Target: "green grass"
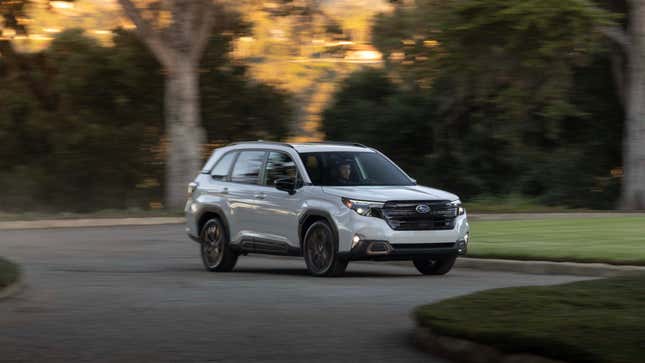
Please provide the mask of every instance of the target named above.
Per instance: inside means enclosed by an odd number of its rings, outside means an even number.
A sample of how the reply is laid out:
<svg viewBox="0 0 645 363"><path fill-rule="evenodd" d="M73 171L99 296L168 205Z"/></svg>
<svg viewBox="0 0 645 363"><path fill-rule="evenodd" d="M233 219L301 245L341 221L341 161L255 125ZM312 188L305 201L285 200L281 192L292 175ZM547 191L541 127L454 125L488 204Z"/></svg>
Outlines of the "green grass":
<svg viewBox="0 0 645 363"><path fill-rule="evenodd" d="M567 218L557 218L533 220L471 221L471 242L468 253L469 257L548 260L555 261L602 262L614 264L626 264L645 265L645 216L622 216L616 217Z"/></svg>
<svg viewBox="0 0 645 363"><path fill-rule="evenodd" d="M419 325L428 327L438 334L462 338L490 345L507 352L520 352L531 353L571 362L643 363L645 356L645 276L636 276L587 281L548 287L531 287L509 288L485 291L420 307L414 313Z"/></svg>
<svg viewBox="0 0 645 363"><path fill-rule="evenodd" d="M17 280L19 276L19 270L18 266L11 262L5 259L0 258L0 290L7 286L8 286Z"/></svg>

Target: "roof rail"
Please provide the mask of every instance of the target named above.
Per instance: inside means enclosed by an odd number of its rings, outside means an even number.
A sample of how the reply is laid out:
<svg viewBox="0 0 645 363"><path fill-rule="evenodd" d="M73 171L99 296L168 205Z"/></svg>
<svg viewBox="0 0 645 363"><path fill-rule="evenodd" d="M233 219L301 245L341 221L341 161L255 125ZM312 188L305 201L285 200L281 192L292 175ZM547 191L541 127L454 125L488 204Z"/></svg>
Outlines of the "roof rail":
<svg viewBox="0 0 645 363"><path fill-rule="evenodd" d="M316 141L314 142L306 142L303 144L332 144L339 145L354 146L366 148L370 148L369 147L363 144L355 142L351 142L333 141Z"/></svg>
<svg viewBox="0 0 645 363"><path fill-rule="evenodd" d="M257 140L255 141L241 141L230 143L229 146L232 145L255 143L269 144L276 145L284 146L292 148L294 147L291 144L282 142L272 141Z"/></svg>

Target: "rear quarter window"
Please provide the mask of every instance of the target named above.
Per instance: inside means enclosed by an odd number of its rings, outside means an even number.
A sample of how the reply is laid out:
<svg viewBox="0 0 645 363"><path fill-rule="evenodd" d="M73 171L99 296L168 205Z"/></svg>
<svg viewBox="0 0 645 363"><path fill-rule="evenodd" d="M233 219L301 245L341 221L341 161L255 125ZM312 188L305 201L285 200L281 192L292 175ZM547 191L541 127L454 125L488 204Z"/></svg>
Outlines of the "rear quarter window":
<svg viewBox="0 0 645 363"><path fill-rule="evenodd" d="M229 171L237 153L238 152L229 152L221 157L216 163L214 167L210 173L214 180L227 180L229 175Z"/></svg>

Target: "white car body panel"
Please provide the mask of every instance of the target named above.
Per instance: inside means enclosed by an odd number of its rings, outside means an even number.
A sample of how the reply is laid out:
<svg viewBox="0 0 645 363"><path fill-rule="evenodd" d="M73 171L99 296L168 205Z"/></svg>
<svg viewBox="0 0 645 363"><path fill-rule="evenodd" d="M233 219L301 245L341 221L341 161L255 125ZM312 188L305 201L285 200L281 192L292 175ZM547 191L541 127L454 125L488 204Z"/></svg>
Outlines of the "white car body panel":
<svg viewBox="0 0 645 363"><path fill-rule="evenodd" d="M298 153L341 151L379 152L363 146L327 144L286 144L253 142L236 144L216 149L194 182L196 186L186 204L186 232L195 240L199 240L200 226L204 215L215 212L228 228L231 245L240 245L243 241L256 239L283 243L295 250L301 249L302 232L298 229L304 218L313 213L319 213L325 216L338 234L338 252L351 252L353 236L359 235L361 239L386 241L392 244L418 244L455 243L459 241L468 241L469 226L465 212L455 218L454 228L447 230L394 230L385 219L360 215L342 203L341 198L349 198L355 200L379 202L396 201L417 201L421 203L435 201L459 201L458 195L441 190L418 185L398 186L313 186ZM288 154L295 164L304 184L292 194L270 186L237 183L213 179L209 173L223 155L230 151L255 150L278 151Z"/></svg>

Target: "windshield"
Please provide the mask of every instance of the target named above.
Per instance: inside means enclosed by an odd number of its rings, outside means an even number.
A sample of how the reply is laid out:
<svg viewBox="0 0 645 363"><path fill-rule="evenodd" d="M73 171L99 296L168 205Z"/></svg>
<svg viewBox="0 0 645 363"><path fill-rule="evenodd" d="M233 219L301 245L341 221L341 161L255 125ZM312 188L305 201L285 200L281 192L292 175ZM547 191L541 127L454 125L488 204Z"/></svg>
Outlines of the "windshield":
<svg viewBox="0 0 645 363"><path fill-rule="evenodd" d="M389 160L376 152L313 152L309 153L300 153L300 157L313 184L323 186L390 186L413 185L414 183Z"/></svg>

